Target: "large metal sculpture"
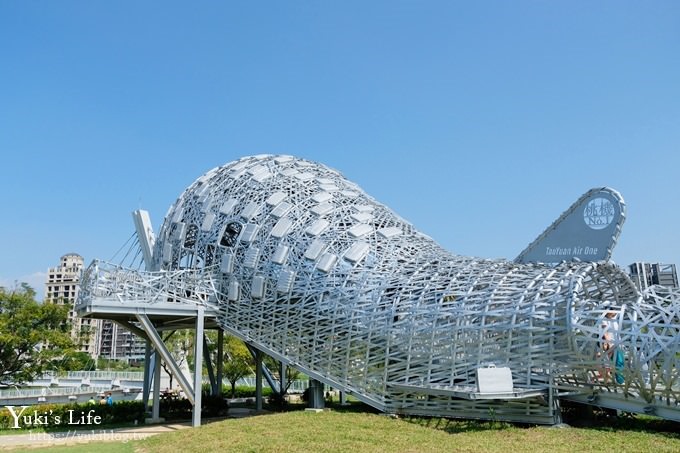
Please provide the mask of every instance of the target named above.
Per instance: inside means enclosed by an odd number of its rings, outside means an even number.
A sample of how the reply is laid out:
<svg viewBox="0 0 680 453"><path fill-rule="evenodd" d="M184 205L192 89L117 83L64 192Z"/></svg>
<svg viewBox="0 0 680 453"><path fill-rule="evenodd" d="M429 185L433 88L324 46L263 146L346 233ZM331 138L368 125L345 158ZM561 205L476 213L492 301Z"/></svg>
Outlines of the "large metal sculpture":
<svg viewBox="0 0 680 453"><path fill-rule="evenodd" d="M463 257L450 253L337 172L319 164L286 156L253 156L214 169L197 179L171 206L156 240L148 272L132 271L95 262L85 275L80 303L114 294L123 302L127 299L200 304L217 309L219 326L255 347L331 386L350 393L385 412L552 423L558 421L560 397L680 420L678 373L680 362L680 293L656 287L641 294L622 270L607 261L587 262L580 259L574 247L572 260L543 265L530 257L571 217L584 219L583 206L598 211L586 216L595 232L609 227L612 241L604 256L609 257L623 218L623 203L615 192L603 188L587 193L514 262ZM501 382L490 390L482 387L482 379L489 374ZM549 254L560 255L567 249L545 247ZM614 213L622 219L612 223Z"/></svg>

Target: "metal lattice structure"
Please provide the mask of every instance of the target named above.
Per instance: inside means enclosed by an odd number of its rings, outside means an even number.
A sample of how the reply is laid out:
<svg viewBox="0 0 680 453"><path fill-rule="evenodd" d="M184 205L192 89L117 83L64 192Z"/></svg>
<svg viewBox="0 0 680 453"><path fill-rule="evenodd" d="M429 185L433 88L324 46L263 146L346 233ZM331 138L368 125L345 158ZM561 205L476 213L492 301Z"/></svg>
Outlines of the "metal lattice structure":
<svg viewBox="0 0 680 453"><path fill-rule="evenodd" d="M111 297L171 301L208 305L217 312L220 326L249 344L327 384L350 393L385 412L553 423L559 419L558 397L563 394L593 399L613 395L604 405L627 400L648 413L660 408L666 418L680 419L678 376L679 361L680 293L654 290L641 295L624 272L611 263L564 262L554 266L464 257L450 253L336 171L317 163L286 156L253 156L216 168L196 180L169 209L155 244L150 272L136 272L93 264L84 278L82 298ZM512 372L512 389L488 395L479 390L478 372L491 364ZM618 324L611 349L625 352L625 364L615 368L601 348L609 326L602 322L609 312L616 312Z"/></svg>

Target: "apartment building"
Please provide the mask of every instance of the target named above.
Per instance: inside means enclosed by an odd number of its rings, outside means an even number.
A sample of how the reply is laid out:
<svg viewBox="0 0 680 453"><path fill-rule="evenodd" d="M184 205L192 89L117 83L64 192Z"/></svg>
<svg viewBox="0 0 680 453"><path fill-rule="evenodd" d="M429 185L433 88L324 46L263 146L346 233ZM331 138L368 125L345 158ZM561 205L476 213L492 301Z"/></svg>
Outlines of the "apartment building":
<svg viewBox="0 0 680 453"><path fill-rule="evenodd" d="M85 319L77 317L74 307L78 295L80 279L84 264L83 257L73 252L62 256L58 266L49 269L45 286L45 293L44 302L69 306L68 320L72 329L71 333L73 338L79 346L79 350L87 353L95 359L99 357L99 337L100 321L96 319Z"/></svg>

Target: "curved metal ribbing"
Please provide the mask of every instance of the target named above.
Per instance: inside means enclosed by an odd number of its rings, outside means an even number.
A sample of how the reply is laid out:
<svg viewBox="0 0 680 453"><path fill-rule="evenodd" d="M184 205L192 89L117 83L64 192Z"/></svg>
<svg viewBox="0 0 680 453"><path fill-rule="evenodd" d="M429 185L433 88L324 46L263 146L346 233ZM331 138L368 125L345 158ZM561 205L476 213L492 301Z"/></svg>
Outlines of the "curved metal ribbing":
<svg viewBox="0 0 680 453"><path fill-rule="evenodd" d="M637 382L638 398L663 396L668 404L677 406L676 380L677 360L678 295L639 294L621 270L612 264L575 262L549 266L454 256L334 170L319 164L286 156L254 156L211 170L189 187L170 208L155 243L153 268L158 271L202 270L209 275L221 326L266 352L385 411L405 413L551 422L555 420L554 388L604 390L625 393ZM460 397L477 385L477 368L491 365L511 368L514 388L547 390L544 396L505 400L477 400ZM612 383L609 375L600 374L604 302L621 317L615 346L627 350L624 384ZM648 375L664 385L649 385L640 371L644 361Z"/></svg>

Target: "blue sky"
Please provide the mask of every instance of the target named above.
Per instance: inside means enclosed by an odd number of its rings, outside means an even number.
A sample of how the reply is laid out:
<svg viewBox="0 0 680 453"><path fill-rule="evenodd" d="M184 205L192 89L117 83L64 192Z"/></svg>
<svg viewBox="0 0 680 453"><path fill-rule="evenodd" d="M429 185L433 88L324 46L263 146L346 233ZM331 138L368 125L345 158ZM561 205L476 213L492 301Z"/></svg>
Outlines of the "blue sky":
<svg viewBox="0 0 680 453"><path fill-rule="evenodd" d="M0 134L2 218L0 225L0 286L26 280L42 293L45 272L67 252L78 252L87 259L110 259L134 231L129 212L140 207L149 210L157 229L166 211L182 190L205 171L248 154L294 154L333 166L450 250L465 255L513 258L580 195L591 187L612 186L622 193L628 205L628 218L613 259L622 266L636 260L679 263L680 184L680 2L576 1L342 1L183 2L19 1L0 0Z"/></svg>

